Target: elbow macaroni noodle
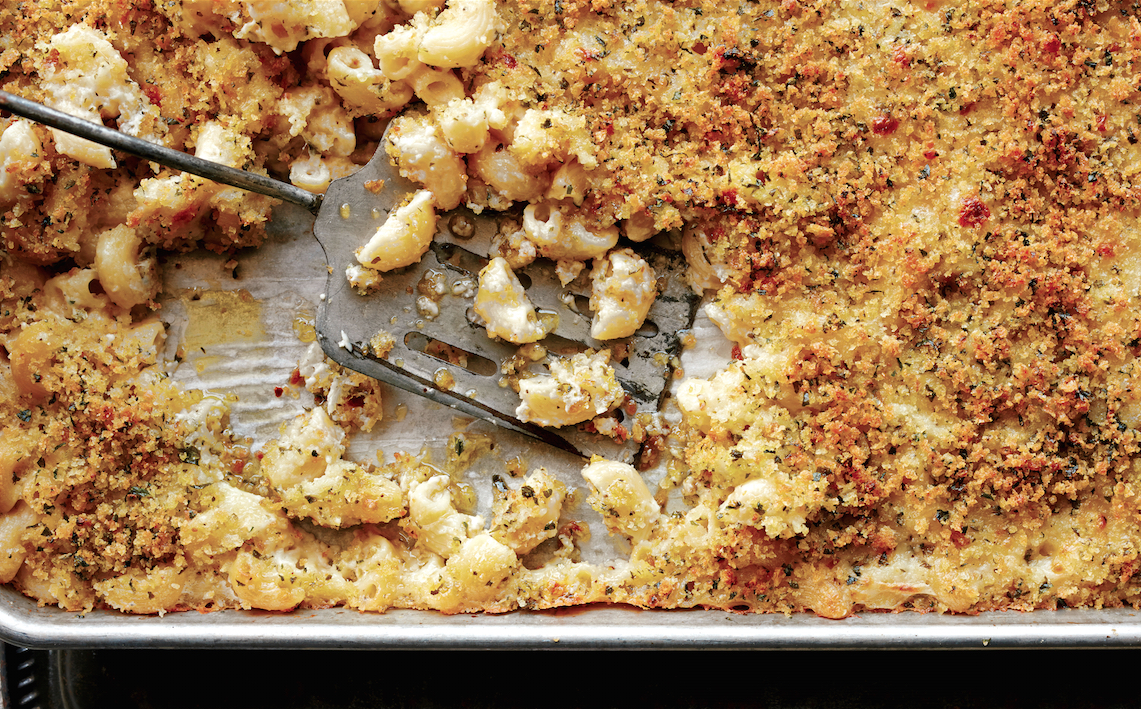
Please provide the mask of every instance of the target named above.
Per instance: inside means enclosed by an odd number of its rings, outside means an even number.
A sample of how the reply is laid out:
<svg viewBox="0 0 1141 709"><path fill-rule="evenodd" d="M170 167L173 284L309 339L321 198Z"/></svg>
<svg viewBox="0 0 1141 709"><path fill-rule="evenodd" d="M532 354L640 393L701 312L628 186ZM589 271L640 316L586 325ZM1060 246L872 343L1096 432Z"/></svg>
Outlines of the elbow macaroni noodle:
<svg viewBox="0 0 1141 709"><path fill-rule="evenodd" d="M496 257L480 271L478 278L478 291L473 308L476 314L483 318L488 336L500 338L516 344L524 344L538 341L548 334L549 329L540 322L534 306L526 295L524 288L503 257Z"/></svg>
<svg viewBox="0 0 1141 709"><path fill-rule="evenodd" d="M406 79L416 96L429 107L444 106L454 101L462 100L464 96L464 89L462 84L456 76L449 71L423 66L413 71Z"/></svg>
<svg viewBox="0 0 1141 709"><path fill-rule="evenodd" d="M120 307L128 309L151 300L157 293L158 281L154 259L140 259L141 238L137 231L123 224L99 235L95 261L95 270L99 281L111 300Z"/></svg>
<svg viewBox="0 0 1141 709"><path fill-rule="evenodd" d="M326 71L333 89L356 113L367 115L384 115L400 108L412 98L412 89L407 83L388 80L381 71L373 67L371 58L361 50L354 47L335 47L328 55Z"/></svg>
<svg viewBox="0 0 1141 709"><path fill-rule="evenodd" d="M374 51L381 72L391 81L398 81L406 79L423 66L418 59L418 45L423 33L423 27L410 24L398 26L388 33L378 36L374 42Z"/></svg>
<svg viewBox="0 0 1141 709"><path fill-rule="evenodd" d="M641 327L657 295L656 276L649 264L629 248L613 250L605 258L594 261L590 307L594 314L591 326L591 337L600 340L616 339L632 335Z"/></svg>
<svg viewBox="0 0 1141 709"><path fill-rule="evenodd" d="M49 47L57 59L45 77L45 88L53 107L77 117L98 123L105 117L117 119L119 130L134 136L158 140L161 135L156 132L161 124L155 124L156 112L139 87L127 74L127 63L101 32L85 25L78 24L50 38ZM57 150L93 167L113 168L116 164L108 148L52 128Z"/></svg>
<svg viewBox="0 0 1141 709"><path fill-rule="evenodd" d="M349 176L357 171L360 167L347 158L338 156L330 157L324 157L319 153L312 153L308 157L295 160L290 166L289 179L292 184L315 193L323 193L334 180Z"/></svg>
<svg viewBox="0 0 1141 709"><path fill-rule="evenodd" d="M610 226L599 229L588 226L583 216L572 209L557 203L541 203L527 206L524 211L523 229L528 237L537 247L541 255L560 261L568 260L577 261L601 258L617 244L619 235L617 226Z"/></svg>
<svg viewBox="0 0 1141 709"><path fill-rule="evenodd" d="M434 194L436 207L445 211L456 207L461 202L467 183L467 177L463 161L442 138L437 127L424 115L410 114L395 118L390 129L389 145L385 146L396 158L401 175L417 182Z"/></svg>
<svg viewBox="0 0 1141 709"><path fill-rule="evenodd" d="M0 206L10 205L16 201L20 187L18 173L23 165L27 165L38 158L42 148L39 140L30 122L22 119L17 119L10 122L0 134Z"/></svg>
<svg viewBox="0 0 1141 709"><path fill-rule="evenodd" d="M428 249L436 228L437 218L434 207L435 197L429 190L419 190L406 204L395 209L373 236L356 254L358 261L365 267L381 271L386 271L416 263Z"/></svg>
<svg viewBox="0 0 1141 709"><path fill-rule="evenodd" d="M475 64L495 39L499 24L494 0L449 0L447 6L426 30L419 43L417 58L425 64L443 68L469 67Z"/></svg>
<svg viewBox="0 0 1141 709"><path fill-rule="evenodd" d="M475 175L507 201L531 202L540 198L548 188L550 178L544 171L528 169L512 154L502 142L489 140L485 144L483 148L469 157L469 162Z"/></svg>
<svg viewBox="0 0 1141 709"><path fill-rule="evenodd" d="M577 424L604 414L622 403L625 394L609 363L610 355L608 349L591 355L580 353L566 360L555 360L549 365L550 373L521 380L519 392L521 401L515 415L521 420L534 422L542 426L556 427Z"/></svg>

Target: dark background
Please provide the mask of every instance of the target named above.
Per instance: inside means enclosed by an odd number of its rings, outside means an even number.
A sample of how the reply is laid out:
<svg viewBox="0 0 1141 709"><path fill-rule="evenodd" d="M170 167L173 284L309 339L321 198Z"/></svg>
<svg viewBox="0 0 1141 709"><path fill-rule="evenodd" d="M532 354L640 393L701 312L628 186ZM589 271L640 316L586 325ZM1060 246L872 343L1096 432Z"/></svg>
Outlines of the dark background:
<svg viewBox="0 0 1141 709"><path fill-rule="evenodd" d="M6 656L11 707L125 707L246 709L308 707L327 709L351 709L371 707L593 709L652 707L708 707L833 708L928 707L939 709L986 707L1141 707L1141 650L803 651L646 652L568 651L499 652L143 650L121 651L30 651L8 647Z"/></svg>

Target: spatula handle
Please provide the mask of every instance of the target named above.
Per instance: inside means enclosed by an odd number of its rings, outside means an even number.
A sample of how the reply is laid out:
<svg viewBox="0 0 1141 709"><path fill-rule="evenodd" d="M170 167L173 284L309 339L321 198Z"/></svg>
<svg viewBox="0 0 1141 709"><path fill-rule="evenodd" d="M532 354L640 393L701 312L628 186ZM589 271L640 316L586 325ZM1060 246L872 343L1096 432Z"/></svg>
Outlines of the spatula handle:
<svg viewBox="0 0 1141 709"><path fill-rule="evenodd" d="M316 214L320 207L322 196L272 178L223 165L143 140L104 126L72 116L39 103L0 90L0 109L56 129L173 169L179 170L234 187L280 199L303 207Z"/></svg>

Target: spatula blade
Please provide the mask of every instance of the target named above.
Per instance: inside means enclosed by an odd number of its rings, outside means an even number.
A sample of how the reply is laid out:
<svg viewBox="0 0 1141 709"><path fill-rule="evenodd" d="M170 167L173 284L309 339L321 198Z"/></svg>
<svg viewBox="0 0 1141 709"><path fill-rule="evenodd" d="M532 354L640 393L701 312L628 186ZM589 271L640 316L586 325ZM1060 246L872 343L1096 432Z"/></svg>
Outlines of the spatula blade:
<svg viewBox="0 0 1141 709"><path fill-rule="evenodd" d="M545 428L517 420L514 413L520 401L504 370L526 366L534 373L545 372L545 361L523 362L517 345L490 338L471 314L478 272L488 261L492 240L501 224L499 215L481 217L464 208L441 214L433 244L418 264L384 273L379 288L365 296L350 287L345 270L358 264L354 252L368 241L395 207L419 186L401 177L382 148L360 172L331 184L313 229L326 254L330 277L317 322L318 339L327 355L341 365L487 421L579 455L597 454L616 460L632 460L640 444L630 439L610 438L577 427ZM552 263L542 258L517 272L529 284L528 295L538 308L558 314L558 327L542 343L553 356L610 347L616 374L630 398L618 415L624 419L657 411L681 347L680 334L691 325L698 299L684 282L684 260L680 254L642 245L637 248L658 273L661 291L640 334L617 341L601 342L590 339L589 284L585 275L563 288ZM391 349L379 356L372 344L379 340L391 342ZM623 420L624 430L631 430L633 421Z"/></svg>

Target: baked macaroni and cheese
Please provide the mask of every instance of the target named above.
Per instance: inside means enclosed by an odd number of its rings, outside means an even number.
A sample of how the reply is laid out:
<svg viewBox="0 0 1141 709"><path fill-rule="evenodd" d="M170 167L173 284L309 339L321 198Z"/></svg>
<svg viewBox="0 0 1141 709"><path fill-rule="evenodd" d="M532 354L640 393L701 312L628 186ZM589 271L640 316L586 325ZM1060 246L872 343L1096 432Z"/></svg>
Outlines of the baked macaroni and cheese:
<svg viewBox="0 0 1141 709"><path fill-rule="evenodd" d="M382 150L422 189L362 243L348 276L362 292L426 252L440 214L461 205L513 219L471 291L488 333L550 362L550 375L520 380L520 418L603 431L624 399L609 360L646 317L659 277L637 251L648 238L684 252L688 280L733 351L712 377L680 377L661 417L628 433L644 444L637 466L595 458L570 482L535 462L511 460L482 484L493 502L483 509L461 473L474 458L496 455L493 439L458 431L443 457L409 449L372 464L348 453L353 436L387 426L380 384L309 354L288 386L314 392L313 405L268 443L237 438L228 424L234 396L176 384L156 312L164 255L193 248L228 253L263 243L275 201L156 166L17 118L0 123L0 579L43 604L155 614L182 609L331 607L500 612L598 602L844 616L863 609L957 611L1135 605L1141 602L1141 309L1141 15L1126 2L1024 2L472 0L107 0L0 3L0 88L154 142L321 191ZM592 336L614 346L561 359L534 345L547 333L515 271L538 258L557 262L560 279L591 283ZM615 540L621 555L603 563L582 551L591 536Z"/></svg>

